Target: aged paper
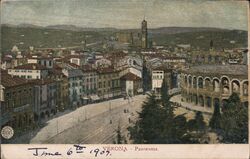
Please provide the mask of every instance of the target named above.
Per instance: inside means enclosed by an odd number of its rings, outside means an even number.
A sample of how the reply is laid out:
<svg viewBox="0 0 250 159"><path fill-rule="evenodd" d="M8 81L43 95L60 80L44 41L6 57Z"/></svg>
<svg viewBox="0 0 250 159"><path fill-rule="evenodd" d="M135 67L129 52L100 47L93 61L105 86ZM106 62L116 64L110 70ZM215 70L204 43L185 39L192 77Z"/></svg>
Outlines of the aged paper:
<svg viewBox="0 0 250 159"><path fill-rule="evenodd" d="M188 1L138 0L76 0L72 1L64 0L2 0L1 5L1 80L0 84L1 114L0 118L1 130L1 158L5 159L62 158L151 158L249 158L249 121L248 114L249 87L248 83L249 71L249 5L248 1L226 1L192 0Z"/></svg>

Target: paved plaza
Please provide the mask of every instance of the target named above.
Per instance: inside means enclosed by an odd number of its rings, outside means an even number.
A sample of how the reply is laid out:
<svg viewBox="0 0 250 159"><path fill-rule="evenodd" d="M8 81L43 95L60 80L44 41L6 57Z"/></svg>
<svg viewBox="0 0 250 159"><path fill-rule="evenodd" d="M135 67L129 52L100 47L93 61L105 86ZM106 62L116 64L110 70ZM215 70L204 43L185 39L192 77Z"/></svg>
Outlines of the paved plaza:
<svg viewBox="0 0 250 159"><path fill-rule="evenodd" d="M146 95L139 95L129 99L125 99L121 98L87 105L80 107L73 111L66 111L63 113L58 113L54 119L48 119L42 128L31 131L25 135L15 139L14 143L29 143L38 144L42 143L61 144L82 143L91 144L112 144L116 136L116 131L119 125L121 128L122 136L126 137L128 143L130 143L129 138L127 127L133 124L133 122L129 123L129 119L132 121L136 121L138 116L138 112L140 112L142 103L146 98ZM182 102L181 101L181 95L176 95L171 98L171 101L181 103L183 107L178 107L175 111L175 115L185 114L188 120L194 118L195 114L195 110L203 111L201 107L195 106ZM211 115L205 113L203 116L207 124L211 116ZM123 111L128 109L128 112Z"/></svg>
<svg viewBox="0 0 250 159"><path fill-rule="evenodd" d="M55 143L59 144L82 143L96 144L99 143L112 143L114 138L116 134L115 132L119 124L126 137L127 135L125 131L129 124L128 119L129 117L132 121L137 115L136 111L140 111L142 101L146 98L144 95L134 96L131 100L121 98L104 102L92 104L87 105L79 108L74 111L64 115L52 119L48 121L46 126L41 129L31 140L30 143ZM124 113L124 109L130 110L128 113Z"/></svg>

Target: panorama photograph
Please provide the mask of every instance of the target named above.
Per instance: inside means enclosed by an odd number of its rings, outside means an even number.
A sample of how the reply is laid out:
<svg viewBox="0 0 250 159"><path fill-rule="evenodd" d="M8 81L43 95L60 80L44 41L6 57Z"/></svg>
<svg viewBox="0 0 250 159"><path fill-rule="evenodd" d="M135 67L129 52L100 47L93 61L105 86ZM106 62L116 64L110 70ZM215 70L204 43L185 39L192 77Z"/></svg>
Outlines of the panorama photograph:
<svg viewBox="0 0 250 159"><path fill-rule="evenodd" d="M177 1L169 0L1 0L1 37L0 110L1 140L2 144L174 144L217 144L248 143L248 1L181 0Z"/></svg>

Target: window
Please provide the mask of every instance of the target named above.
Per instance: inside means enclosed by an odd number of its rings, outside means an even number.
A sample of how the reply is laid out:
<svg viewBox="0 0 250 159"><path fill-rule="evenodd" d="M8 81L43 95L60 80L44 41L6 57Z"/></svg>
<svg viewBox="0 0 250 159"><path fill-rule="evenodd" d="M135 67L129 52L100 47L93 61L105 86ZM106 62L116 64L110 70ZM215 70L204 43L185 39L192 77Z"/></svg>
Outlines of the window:
<svg viewBox="0 0 250 159"><path fill-rule="evenodd" d="M35 78L39 79L39 76L38 76Z"/></svg>
<svg viewBox="0 0 250 159"><path fill-rule="evenodd" d="M52 66L52 61L49 61L49 66Z"/></svg>

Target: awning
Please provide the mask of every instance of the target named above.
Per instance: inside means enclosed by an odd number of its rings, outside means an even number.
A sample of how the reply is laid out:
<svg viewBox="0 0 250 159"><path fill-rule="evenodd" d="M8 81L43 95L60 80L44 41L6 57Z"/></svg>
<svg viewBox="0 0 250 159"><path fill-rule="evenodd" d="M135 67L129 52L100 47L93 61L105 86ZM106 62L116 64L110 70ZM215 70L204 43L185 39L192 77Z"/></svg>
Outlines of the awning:
<svg viewBox="0 0 250 159"><path fill-rule="evenodd" d="M99 96L97 95L92 95L91 94L90 99L94 101L99 100L100 100Z"/></svg>

